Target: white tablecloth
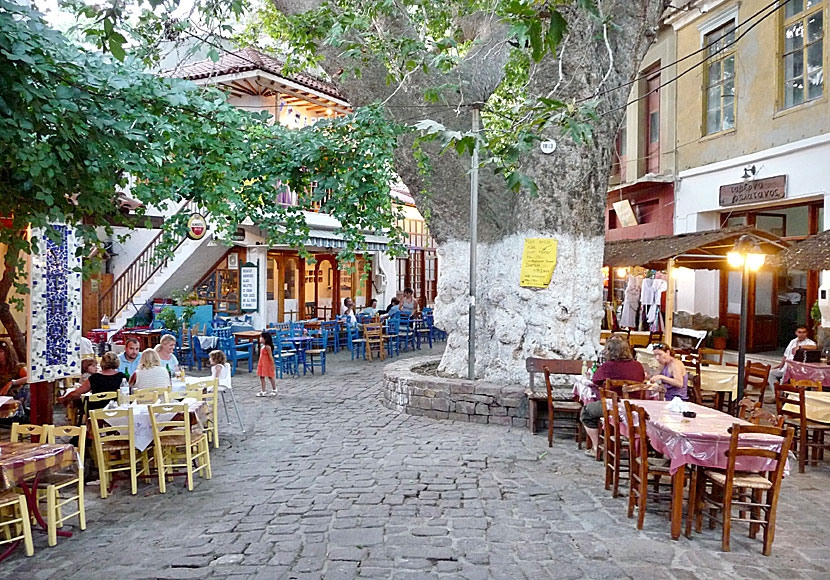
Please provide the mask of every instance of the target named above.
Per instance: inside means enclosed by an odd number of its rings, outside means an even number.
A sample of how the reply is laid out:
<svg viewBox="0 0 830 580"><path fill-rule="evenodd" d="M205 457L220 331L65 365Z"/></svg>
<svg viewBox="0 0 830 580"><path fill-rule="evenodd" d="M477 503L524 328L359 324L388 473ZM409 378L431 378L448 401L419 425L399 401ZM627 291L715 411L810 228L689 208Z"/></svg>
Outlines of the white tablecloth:
<svg viewBox="0 0 830 580"><path fill-rule="evenodd" d="M146 404L133 404L129 405L133 408L134 434L135 448L139 451L143 451L147 449L153 441L153 430L148 408ZM191 414L196 413L204 403L192 398L185 398L180 403L187 403ZM126 418L117 417L107 421L112 427L125 426L126 428L128 422ZM174 414L161 414L157 417L162 421L168 421L174 417ZM114 407L119 410L126 409L126 406Z"/></svg>

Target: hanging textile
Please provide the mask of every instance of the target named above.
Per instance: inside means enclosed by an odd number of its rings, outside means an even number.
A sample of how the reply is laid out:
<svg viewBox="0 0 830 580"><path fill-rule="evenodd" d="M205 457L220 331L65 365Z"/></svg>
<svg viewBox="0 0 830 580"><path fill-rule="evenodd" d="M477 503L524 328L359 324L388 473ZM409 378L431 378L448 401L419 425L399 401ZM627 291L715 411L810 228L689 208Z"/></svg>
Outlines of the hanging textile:
<svg viewBox="0 0 830 580"><path fill-rule="evenodd" d="M626 287L624 293L624 298L620 320L620 326L624 328L637 328L637 318L640 300L642 278L638 276L630 275L627 278Z"/></svg>
<svg viewBox="0 0 830 580"><path fill-rule="evenodd" d="M652 281L651 288L651 302L648 307L647 320L649 326L649 330L653 332L660 332L665 328L661 311L662 295L668 288L668 283L664 276L657 275Z"/></svg>

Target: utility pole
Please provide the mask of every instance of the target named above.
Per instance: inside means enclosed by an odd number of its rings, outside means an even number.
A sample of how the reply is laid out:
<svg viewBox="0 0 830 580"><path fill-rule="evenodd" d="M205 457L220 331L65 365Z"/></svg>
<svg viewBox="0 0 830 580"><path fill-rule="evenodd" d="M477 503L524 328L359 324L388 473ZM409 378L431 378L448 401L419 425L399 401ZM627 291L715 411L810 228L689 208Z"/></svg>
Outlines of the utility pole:
<svg viewBox="0 0 830 580"><path fill-rule="evenodd" d="M477 259L477 223L478 189L479 143L478 138L479 126L480 104L476 103L472 107L472 131L475 137L475 141L471 159L471 174L470 182L471 186L470 209L470 269L469 292L469 323L468 346L468 380L475 379L476 297Z"/></svg>

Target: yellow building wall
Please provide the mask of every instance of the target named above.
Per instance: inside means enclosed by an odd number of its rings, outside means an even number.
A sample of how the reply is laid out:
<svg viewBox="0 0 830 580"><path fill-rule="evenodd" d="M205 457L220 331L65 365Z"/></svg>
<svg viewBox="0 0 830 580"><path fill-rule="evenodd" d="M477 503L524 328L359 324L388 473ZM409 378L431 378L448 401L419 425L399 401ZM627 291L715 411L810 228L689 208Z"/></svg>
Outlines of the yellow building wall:
<svg viewBox="0 0 830 580"><path fill-rule="evenodd" d="M699 66L677 81L677 170L681 171L783 145L830 132L830 104L827 97L828 87L825 80L823 97L783 111L780 104L783 80L781 61L779 54L783 28L783 10L779 10L748 32L736 43L736 94L735 129L705 136L704 118L704 84L705 64ZM703 47L701 27L738 5L738 25L769 4L768 0L744 0L740 2L707 2L718 6L692 20L688 15L675 22L678 59ZM828 70L827 12L830 8L830 2L825 1L824 20L824 72ZM678 65L678 74L701 62L705 55L701 53ZM747 30L751 23L738 29L737 35Z"/></svg>

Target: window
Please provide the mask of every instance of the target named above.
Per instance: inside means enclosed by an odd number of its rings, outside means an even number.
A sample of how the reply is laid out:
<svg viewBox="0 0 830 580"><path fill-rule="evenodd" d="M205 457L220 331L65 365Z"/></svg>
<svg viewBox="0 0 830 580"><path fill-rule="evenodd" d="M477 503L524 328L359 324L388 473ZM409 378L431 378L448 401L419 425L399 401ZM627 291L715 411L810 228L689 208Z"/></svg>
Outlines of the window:
<svg viewBox="0 0 830 580"><path fill-rule="evenodd" d="M612 174L619 177L621 182L625 182L626 176L625 166L626 160L627 119L626 115L624 116L615 140L614 158L612 164Z"/></svg>
<svg viewBox="0 0 830 580"><path fill-rule="evenodd" d="M816 0L791 0L785 5L783 32L783 108L789 108L823 96L823 2Z"/></svg>
<svg viewBox="0 0 830 580"><path fill-rule="evenodd" d="M660 66L658 62L652 69L653 73L646 72L646 97L645 138L646 148L645 173L658 174L660 170Z"/></svg>
<svg viewBox="0 0 830 580"><path fill-rule="evenodd" d="M735 125L735 25L734 20L725 24L704 36L704 46L708 47L707 51L708 62L705 73L705 134L711 134L732 129Z"/></svg>

